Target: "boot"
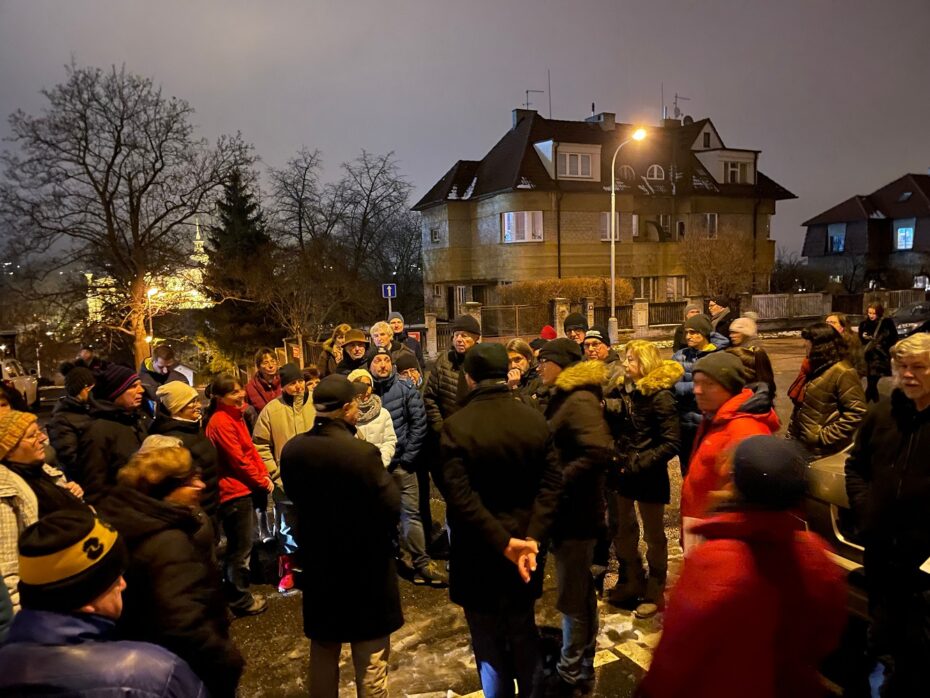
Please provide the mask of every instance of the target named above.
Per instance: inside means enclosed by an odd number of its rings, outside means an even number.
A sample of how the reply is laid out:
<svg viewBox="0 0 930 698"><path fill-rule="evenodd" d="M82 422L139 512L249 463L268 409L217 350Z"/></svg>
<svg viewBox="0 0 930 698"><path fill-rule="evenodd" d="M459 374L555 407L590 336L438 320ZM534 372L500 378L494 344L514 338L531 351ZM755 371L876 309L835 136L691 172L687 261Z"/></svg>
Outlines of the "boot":
<svg viewBox="0 0 930 698"><path fill-rule="evenodd" d="M664 598L665 578L650 577L647 582L646 589L642 602L636 608L634 613L637 618L642 619L647 619L652 617L660 611L664 609Z"/></svg>
<svg viewBox="0 0 930 698"><path fill-rule="evenodd" d="M279 577L278 592L284 593L294 588L294 568L292 555L286 554L281 554L278 559L278 573Z"/></svg>
<svg viewBox="0 0 930 698"><path fill-rule="evenodd" d="M259 538L262 544L268 544L274 542L274 526L273 517L269 522L269 512L262 510L256 510L256 514L258 522L258 528Z"/></svg>
<svg viewBox="0 0 930 698"><path fill-rule="evenodd" d="M634 566L621 561L619 568L618 583L608 592L608 600L612 605L629 610L634 610L639 604L645 590L645 573L641 566Z"/></svg>

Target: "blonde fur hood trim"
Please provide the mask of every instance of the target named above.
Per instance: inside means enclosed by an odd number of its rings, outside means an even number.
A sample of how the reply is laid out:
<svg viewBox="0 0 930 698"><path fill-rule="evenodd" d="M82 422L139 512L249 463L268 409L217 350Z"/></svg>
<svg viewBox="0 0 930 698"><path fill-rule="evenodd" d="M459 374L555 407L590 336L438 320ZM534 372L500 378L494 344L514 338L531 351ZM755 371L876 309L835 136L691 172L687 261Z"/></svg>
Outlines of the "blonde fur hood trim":
<svg viewBox="0 0 930 698"><path fill-rule="evenodd" d="M581 361L563 370L556 379L555 387L564 391L571 391L582 386L593 385L601 386L608 380L609 368L603 361Z"/></svg>
<svg viewBox="0 0 930 698"><path fill-rule="evenodd" d="M684 374L684 369L682 365L675 361L669 360L663 360L659 366L641 379L635 382L635 387L644 395L650 395L664 389L671 389L681 378Z"/></svg>

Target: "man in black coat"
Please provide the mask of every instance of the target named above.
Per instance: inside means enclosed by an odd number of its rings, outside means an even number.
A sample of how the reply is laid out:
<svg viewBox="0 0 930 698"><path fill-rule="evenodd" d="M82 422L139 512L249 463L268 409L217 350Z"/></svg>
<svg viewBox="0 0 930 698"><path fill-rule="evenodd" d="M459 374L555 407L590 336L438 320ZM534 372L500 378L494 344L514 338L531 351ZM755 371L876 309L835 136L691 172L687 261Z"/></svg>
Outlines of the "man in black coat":
<svg viewBox="0 0 930 698"><path fill-rule="evenodd" d="M85 501L91 504L109 487L115 484L117 472L139 448L148 431L148 420L141 410L144 392L138 375L129 368L116 364L108 364L97 376L93 392L94 402L90 411L91 421L80 437L77 460L74 465L73 479L83 487Z"/></svg>
<svg viewBox="0 0 930 698"><path fill-rule="evenodd" d="M68 366L68 371L62 366L65 378L65 395L59 399L54 408L52 417L47 426L50 443L55 450L59 465L69 477L73 478L73 473L78 454L80 436L90 423L92 419L90 415L92 404L91 392L95 383L94 375L89 369L79 366Z"/></svg>
<svg viewBox="0 0 930 698"><path fill-rule="evenodd" d="M404 625L395 566L393 540L400 514L400 492L382 463L378 447L356 438L357 398L366 389L365 383L350 383L345 376L334 374L323 379L313 392L313 403L317 413L313 429L292 439L284 446L280 461L281 477L297 511L298 558L308 551L313 557L303 561L303 615L305 635L311 640L309 690L311 696L338 696L339 657L342 643L351 643L359 695L386 697L390 634Z"/></svg>
<svg viewBox="0 0 930 698"><path fill-rule="evenodd" d="M930 334L920 333L898 342L891 350L893 371L897 388L871 408L862 422L846 463L846 487L850 503L860 525L865 549L864 562L872 624L870 638L875 656L887 660L887 679L882 696L923 696L930 685L930 514L930 379Z"/></svg>
<svg viewBox="0 0 930 698"><path fill-rule="evenodd" d="M520 695L536 696L540 686L542 665L534 614L534 602L542 593L543 565L535 562L558 504L561 475L554 461L547 461L550 431L540 412L515 399L506 383L508 354L501 344L480 344L469 350L463 365L470 390L463 407L444 422L441 438L441 455L451 529L450 599L463 607L470 630L479 674L485 695L505 695L517 679Z"/></svg>

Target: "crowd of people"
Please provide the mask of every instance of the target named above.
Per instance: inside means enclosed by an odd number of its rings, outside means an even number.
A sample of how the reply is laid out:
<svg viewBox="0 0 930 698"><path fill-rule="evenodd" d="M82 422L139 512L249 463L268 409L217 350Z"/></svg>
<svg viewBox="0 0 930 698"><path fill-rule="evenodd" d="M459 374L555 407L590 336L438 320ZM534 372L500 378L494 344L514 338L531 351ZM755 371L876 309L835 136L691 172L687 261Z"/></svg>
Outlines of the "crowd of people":
<svg viewBox="0 0 930 698"><path fill-rule="evenodd" d="M614 348L606 331L574 312L532 341L482 342L479 320L466 314L451 321L451 345L429 364L399 312L365 330L338 324L315 365L280 364L270 347L256 351L252 378L217 374L201 396L180 371L172 347L160 344L138 370L101 360L87 347L64 371L66 395L57 403L44 435L35 417L0 397L0 634L0 692L123 690L124 695L234 696L245 662L230 635L230 619L264 613L269 601L253 591L250 559L257 544L278 550L278 592L302 589L303 628L310 641L309 694L320 698L338 695L340 649L349 643L359 696L386 696L392 634L404 624L398 577L447 592L464 611L482 689L487 697L522 695L571 695L592 682L599 624L598 597L644 620L664 611L664 632L638 696L813 696L823 692L817 666L838 644L847 617L844 574L798 516L807 488L807 463L849 448L846 487L861 530L872 615L871 656L885 665L887 696L907 696L926 682L930 641L930 471L922 447L930 444L930 334L900 340L877 304L854 334L845 315L832 314L802 330L807 353L787 393L794 406L783 438L774 408L775 376L754 316L737 314L719 297L707 307L688 306L668 360L651 341L633 340ZM553 558L563 643L554 667L545 668L534 614L547 557ZM669 590L666 508L673 504L669 470L677 456L683 480L679 507L684 566L678 582ZM446 520L433 523L428 493L434 485L446 502ZM890 399L877 400L879 379L889 374L896 380ZM447 565L430 557L443 541L448 549ZM604 589L613 551L618 581Z"/></svg>

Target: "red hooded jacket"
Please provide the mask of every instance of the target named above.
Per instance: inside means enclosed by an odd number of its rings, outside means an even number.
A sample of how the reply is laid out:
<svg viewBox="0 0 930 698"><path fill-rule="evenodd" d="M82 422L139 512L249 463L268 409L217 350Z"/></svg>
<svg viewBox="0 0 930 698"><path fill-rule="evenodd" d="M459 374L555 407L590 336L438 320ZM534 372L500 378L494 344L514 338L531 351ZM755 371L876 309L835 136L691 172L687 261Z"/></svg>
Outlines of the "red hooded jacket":
<svg viewBox="0 0 930 698"><path fill-rule="evenodd" d="M744 411L743 405L755 395L751 389L744 388L741 392L725 402L711 419L705 417L698 429L688 471L682 485L681 502L681 517L705 518L708 514L711 492L723 489L729 478L727 458L736 444L746 438L756 435L768 435L778 431L780 424L774 410L767 406L767 411L757 412Z"/></svg>
<svg viewBox="0 0 930 698"><path fill-rule="evenodd" d="M254 446L243 418L242 411L234 407L220 404L210 418L205 434L216 447L218 456L219 492L219 499L221 503L234 499L251 495L253 491L261 491L266 489L269 481L269 476L266 466Z"/></svg>
<svg viewBox="0 0 930 698"><path fill-rule="evenodd" d="M664 630L649 671L637 691L637 698L809 698L825 695L817 670L824 658L838 646L846 620L846 587L843 570L828 557L828 546L815 534L803 531L803 524L788 512L766 511L726 511L700 523L694 532L708 539L686 556L682 574L671 593L665 616Z"/></svg>

